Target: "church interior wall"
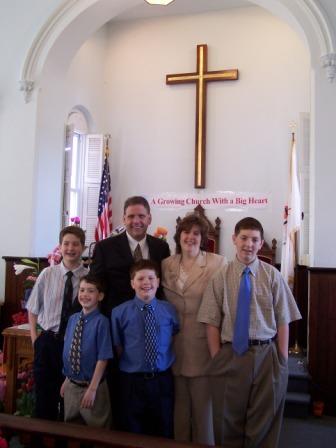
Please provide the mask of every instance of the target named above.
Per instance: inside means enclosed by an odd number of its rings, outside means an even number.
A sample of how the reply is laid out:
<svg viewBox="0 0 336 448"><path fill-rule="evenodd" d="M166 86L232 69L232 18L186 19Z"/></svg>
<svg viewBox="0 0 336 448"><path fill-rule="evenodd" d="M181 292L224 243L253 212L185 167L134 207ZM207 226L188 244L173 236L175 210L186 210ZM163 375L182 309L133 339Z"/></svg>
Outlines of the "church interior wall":
<svg viewBox="0 0 336 448"><path fill-rule="evenodd" d="M235 68L240 69L240 79L236 81L212 83L208 86L207 145L207 187L205 192L224 191L261 192L271 196L271 205L265 209L228 212L223 209L209 210L208 215L214 218L219 216L223 223L221 251L229 257L233 254L231 235L235 222L242 217L252 214L264 223L268 241L275 237L281 243L283 208L287 195L290 141L290 122L299 120L300 112L309 111L309 55L302 41L286 24L258 7L248 7L235 10L189 16L171 17L116 23L110 23L106 73L108 102L107 125L112 136L110 161L113 199L114 224L121 224L122 201L130 195L138 193L147 195L166 192L193 193L194 168L195 86L191 84L165 86L165 75L170 73L193 72L196 67L196 44L208 43L208 70ZM153 231L159 224L169 228L169 241L172 247L175 218L187 210L153 211Z"/></svg>
<svg viewBox="0 0 336 448"><path fill-rule="evenodd" d="M238 177L232 174L242 158L238 150L244 148L243 134L257 156L255 178L260 180L260 187L272 185L275 164L283 176L287 176L289 146L288 121L295 120L299 112L309 110L309 56L298 36L282 22L268 15L274 26L260 39L258 52L253 53L243 48L239 60L233 58L233 51L225 39L227 35L224 25L213 39L210 25L192 28L192 22L197 17L143 20L142 25L152 31L157 23L164 27L165 35L157 33L154 40L168 53L151 52L160 59L160 86L156 85L154 94L147 95L149 89L145 81L142 100L149 109L150 101L164 100L164 107L155 110L153 119L165 122L165 128L154 128L137 105L136 112L130 112L129 103L119 110L111 82L123 73L116 63L116 70L104 85L105 100L100 109L94 95L98 95L100 76L92 76L91 88L84 80L84 72L76 81L73 98L68 96L71 75L79 72L75 58L69 72L70 79L64 80L70 65L62 66L53 73L45 69L43 83L38 79L32 102L25 104L22 93L18 88L20 73L27 51L42 25L61 0L31 0L27 6L18 0L10 0L2 3L0 21L0 53L2 68L0 75L0 167L1 197L0 243L1 255L44 255L54 243L59 230L61 205L62 151L64 124L70 106L78 104L88 108L92 114L97 129L111 133L113 150L111 157L115 225L121 221L121 206L124 198L142 186L145 194L155 185L171 190L168 173L176 173L174 184L183 191L192 187L193 176L194 118L194 86L164 86L164 74L195 69L196 45L201 39L209 45L209 69L237 66L241 72L240 85L248 80L253 89L246 109L239 118L245 127L219 128L225 119L230 126L244 97L240 95L235 111L230 109L238 87L221 83L210 86L208 97L208 124L213 127L208 134L208 158L223 157L224 151L235 149L237 156L228 163L216 163L208 177L208 190L215 188L223 181L234 186ZM335 85L329 84L318 62L317 53L314 59L316 66L316 77L311 79L313 95L312 136L312 162L317 164L312 170L311 201L312 223L310 237L315 266L335 266L335 257L328 236L336 217L336 212L329 202L336 181L332 171L336 156L331 146L335 140ZM131 181L126 168L135 173L132 155L142 155L145 146L151 156L142 161L161 168L152 183ZM266 226L266 238L281 237L281 211L274 212L274 198L272 195L272 210L256 212ZM107 52L112 55L132 45L125 43L118 48L117 42L133 26L139 30L142 21L110 25L110 33L114 40ZM233 224L241 214L210 211L210 216L222 215L223 229L222 250L229 256L230 236ZM232 32L229 37L238 42L256 43L260 30L249 35L246 26L233 28L223 21ZM279 96L274 103L281 113L269 121L267 112L268 90L273 81ZM154 212L153 229L157 224L169 226L170 239L173 232L172 217L176 212ZM283 39L280 29L286 30L289 42L293 37L294 48L288 48L288 57L272 44L277 34L280 45ZM336 11L333 0L320 0L326 10L332 12L328 19L335 25ZM285 197L284 180L276 185L276 202L282 206ZM170 151L178 151L180 165L170 166ZM48 131L39 127L46 124L43 117L51 117L54 124ZM245 186L249 181L254 186L249 168L243 170ZM134 34L133 48L138 48L138 39L146 34ZM265 67L265 76L260 79L256 67ZM248 7L251 15L257 11L267 19L263 10ZM291 6L292 2L270 0L269 4L283 3ZM106 73L110 75L111 60L107 60ZM119 115L124 116L125 111L129 113L123 125ZM0 275L4 280L4 262L0 266ZM4 282L0 282L0 298L3 297ZM103 109L105 105L110 106L105 120ZM261 153L260 148L272 147L272 151ZM189 167L189 176L182 168L182 162ZM169 35L173 44L169 49L166 41ZM155 45L149 40L142 49ZM185 18L184 27L175 28ZM48 88L48 94L43 95L41 88ZM134 2L124 0L125 8ZM242 72L247 68L251 68L248 76ZM64 39L63 52L69 49ZM286 107L282 106L284 98L288 99ZM139 137L146 137L139 146ZM219 47L217 35L223 40ZM103 72L106 61L100 63ZM52 151L50 157L42 151ZM281 85L281 74L286 81ZM263 162L264 172L258 167ZM219 17L222 13L207 15ZM72 35L79 34L75 27ZM280 220L274 219L277 212ZM144 67L140 63L140 74ZM100 3L105 8L106 1ZM288 43L284 38L285 49ZM253 66L252 55L256 60Z"/></svg>

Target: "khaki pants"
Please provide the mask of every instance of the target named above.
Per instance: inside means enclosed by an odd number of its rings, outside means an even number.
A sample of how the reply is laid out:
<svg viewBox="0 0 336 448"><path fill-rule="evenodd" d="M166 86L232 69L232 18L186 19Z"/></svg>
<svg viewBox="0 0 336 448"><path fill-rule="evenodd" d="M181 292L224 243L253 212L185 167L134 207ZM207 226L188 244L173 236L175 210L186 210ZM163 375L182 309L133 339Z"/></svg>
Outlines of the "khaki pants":
<svg viewBox="0 0 336 448"><path fill-rule="evenodd" d="M216 444L229 448L276 448L278 444L288 378L288 369L287 362L278 352L276 342L268 345L252 346L243 356L238 356L233 352L231 343L224 344L219 352L212 361L209 371L213 402L215 439Z"/></svg>
<svg viewBox="0 0 336 448"><path fill-rule="evenodd" d="M87 388L76 385L67 380L65 384L64 395L64 418L65 422L75 423L98 427L104 427L109 428L111 423L111 410L109 393L106 381L105 379L98 387L94 404L91 409L81 408L80 404Z"/></svg>
<svg viewBox="0 0 336 448"><path fill-rule="evenodd" d="M202 444L214 445L213 423L212 414L212 407L209 378L207 376L191 378L183 376L175 376L175 398L174 421L174 427L175 439L178 441L184 441Z"/></svg>

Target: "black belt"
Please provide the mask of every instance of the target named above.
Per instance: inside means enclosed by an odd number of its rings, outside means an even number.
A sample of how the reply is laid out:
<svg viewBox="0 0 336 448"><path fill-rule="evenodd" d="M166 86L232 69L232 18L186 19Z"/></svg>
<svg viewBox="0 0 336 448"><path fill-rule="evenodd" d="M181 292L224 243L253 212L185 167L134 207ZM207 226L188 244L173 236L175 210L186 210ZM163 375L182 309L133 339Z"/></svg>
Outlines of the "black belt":
<svg viewBox="0 0 336 448"><path fill-rule="evenodd" d="M52 331L53 330L42 330L41 334L43 335L43 334L51 336L55 339L58 340L62 340L64 339L64 335L60 333Z"/></svg>
<svg viewBox="0 0 336 448"><path fill-rule="evenodd" d="M72 383L79 387L83 387L81 388L88 387L90 384L90 382L86 381L78 381L68 377L66 378ZM105 381L105 377L104 377L100 380L99 385Z"/></svg>
<svg viewBox="0 0 336 448"><path fill-rule="evenodd" d="M171 373L171 370L169 369L164 371L143 372L122 372L122 374L129 375L130 375L148 380L154 379L155 378L161 376L167 375Z"/></svg>
<svg viewBox="0 0 336 448"><path fill-rule="evenodd" d="M81 381L77 381L70 378L68 378L69 381L73 384L74 384L79 387L85 388L89 386L89 382Z"/></svg>
<svg viewBox="0 0 336 448"><path fill-rule="evenodd" d="M272 337L274 338L263 340L253 339L249 339L248 344L250 346L267 345L271 344L274 341L275 337Z"/></svg>

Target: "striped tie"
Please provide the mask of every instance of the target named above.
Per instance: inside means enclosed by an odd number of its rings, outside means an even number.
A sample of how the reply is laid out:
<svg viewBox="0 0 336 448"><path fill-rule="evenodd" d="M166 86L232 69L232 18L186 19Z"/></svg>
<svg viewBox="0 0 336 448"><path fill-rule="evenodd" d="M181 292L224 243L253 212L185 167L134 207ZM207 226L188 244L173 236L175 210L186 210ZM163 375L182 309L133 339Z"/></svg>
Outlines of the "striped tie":
<svg viewBox="0 0 336 448"><path fill-rule="evenodd" d="M151 304L146 304L144 307L145 316L144 314L145 328L145 361L150 370L155 370L156 366L157 355L158 347L158 340L156 330L156 321L153 308Z"/></svg>

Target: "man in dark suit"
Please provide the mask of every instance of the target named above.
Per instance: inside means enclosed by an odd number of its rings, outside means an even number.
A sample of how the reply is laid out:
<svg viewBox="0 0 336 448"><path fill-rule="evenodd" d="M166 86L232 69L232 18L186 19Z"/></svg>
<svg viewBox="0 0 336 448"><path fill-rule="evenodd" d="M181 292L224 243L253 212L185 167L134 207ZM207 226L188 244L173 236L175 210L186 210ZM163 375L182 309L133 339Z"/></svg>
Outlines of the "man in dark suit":
<svg viewBox="0 0 336 448"><path fill-rule="evenodd" d="M147 229L151 222L150 207L147 200L140 196L133 196L126 200L124 206L124 214L123 218L126 231L116 236L110 237L96 244L90 271L104 280L107 289L105 297L102 303L102 312L110 318L112 308L127 300L133 299L135 291L131 288L129 270L132 264L139 258L143 258L150 259L156 262L160 268L162 260L168 257L170 254L169 246L166 242L147 234ZM162 296L162 290L158 292L158 297Z"/></svg>

